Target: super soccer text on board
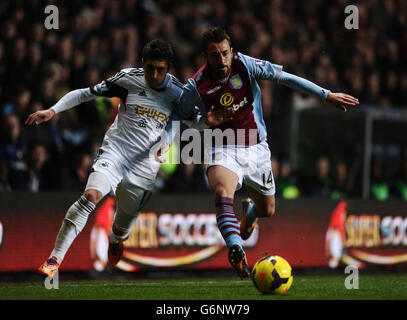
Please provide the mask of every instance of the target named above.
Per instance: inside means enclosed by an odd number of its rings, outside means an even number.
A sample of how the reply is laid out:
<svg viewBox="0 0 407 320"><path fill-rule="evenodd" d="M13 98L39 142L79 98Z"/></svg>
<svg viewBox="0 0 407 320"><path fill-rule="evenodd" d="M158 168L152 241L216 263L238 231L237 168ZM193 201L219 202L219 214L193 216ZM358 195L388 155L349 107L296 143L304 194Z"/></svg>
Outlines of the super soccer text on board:
<svg viewBox="0 0 407 320"><path fill-rule="evenodd" d="M365 247L367 248L383 246L407 246L407 218L386 216L382 217L378 215L363 215L359 216L355 215L349 215L346 220L346 241L345 243L346 247Z"/></svg>

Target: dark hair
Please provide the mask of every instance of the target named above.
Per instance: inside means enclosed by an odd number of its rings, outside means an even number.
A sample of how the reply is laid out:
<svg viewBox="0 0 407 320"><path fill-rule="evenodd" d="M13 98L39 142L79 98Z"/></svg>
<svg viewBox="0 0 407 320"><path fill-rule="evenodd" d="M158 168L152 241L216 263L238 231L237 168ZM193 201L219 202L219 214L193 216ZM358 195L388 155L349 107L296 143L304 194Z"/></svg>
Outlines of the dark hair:
<svg viewBox="0 0 407 320"><path fill-rule="evenodd" d="M231 45L231 39L229 35L227 34L225 30L219 27L213 27L204 32L202 36L202 52L206 52L209 43L219 43L226 39L227 39L230 45Z"/></svg>
<svg viewBox="0 0 407 320"><path fill-rule="evenodd" d="M143 48L141 56L144 61L148 59L155 60L163 61L163 60L168 62L169 65L173 60L174 53L171 44L168 42L160 39L156 39L151 41Z"/></svg>

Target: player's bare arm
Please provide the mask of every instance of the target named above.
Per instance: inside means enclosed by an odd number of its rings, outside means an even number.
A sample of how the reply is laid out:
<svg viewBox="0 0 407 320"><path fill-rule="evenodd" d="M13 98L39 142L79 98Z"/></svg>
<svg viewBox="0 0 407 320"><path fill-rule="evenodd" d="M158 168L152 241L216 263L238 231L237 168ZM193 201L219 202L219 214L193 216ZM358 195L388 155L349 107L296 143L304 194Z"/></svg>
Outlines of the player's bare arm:
<svg viewBox="0 0 407 320"><path fill-rule="evenodd" d="M88 88L84 88L82 89L77 89L69 92L62 97L55 105L50 108L45 110L41 110L33 113L28 117L25 123L26 125L30 125L34 124L38 125L44 122L51 120L56 113L59 113L72 108L93 99L97 96Z"/></svg>
<svg viewBox="0 0 407 320"><path fill-rule="evenodd" d="M267 80L276 81L278 84L286 86L294 90L301 92L305 94L314 96L319 98L346 112L348 107L359 105L359 100L353 96L343 93L334 93L308 80L282 70L282 66L274 64L268 61L257 59L238 53L240 59L244 61L251 74L258 80ZM222 46L227 46L227 42L226 40L222 42Z"/></svg>

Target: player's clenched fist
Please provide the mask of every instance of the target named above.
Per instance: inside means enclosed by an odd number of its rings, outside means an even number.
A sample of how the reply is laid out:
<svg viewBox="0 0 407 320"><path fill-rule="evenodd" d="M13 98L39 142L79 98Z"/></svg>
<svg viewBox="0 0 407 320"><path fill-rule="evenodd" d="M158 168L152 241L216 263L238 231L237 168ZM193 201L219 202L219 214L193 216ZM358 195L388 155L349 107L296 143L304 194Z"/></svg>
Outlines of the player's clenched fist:
<svg viewBox="0 0 407 320"><path fill-rule="evenodd" d="M46 109L48 110L41 110L31 114L27 119L25 122L26 125L31 125L34 123L37 125L43 122L49 121L55 115L55 111L51 109Z"/></svg>

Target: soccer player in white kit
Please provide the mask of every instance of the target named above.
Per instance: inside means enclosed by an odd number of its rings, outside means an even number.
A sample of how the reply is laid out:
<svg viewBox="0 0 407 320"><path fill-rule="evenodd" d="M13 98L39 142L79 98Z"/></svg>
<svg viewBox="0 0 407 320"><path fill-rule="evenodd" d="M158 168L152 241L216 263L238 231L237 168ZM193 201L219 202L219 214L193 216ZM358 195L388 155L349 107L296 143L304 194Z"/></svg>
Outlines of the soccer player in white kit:
<svg viewBox="0 0 407 320"><path fill-rule="evenodd" d="M119 97L121 101L115 121L106 133L90 174L83 194L67 211L50 257L38 269L41 273L52 277L58 269L67 251L74 240L82 230L99 201L108 193L113 192L117 199L117 206L112 227L109 234L109 263L114 266L120 261L123 251L123 242L128 236L130 229L144 205L149 199L160 164L151 150L160 139L174 111L180 119L191 120L189 124L199 129L224 121L229 113L209 112L197 116L195 107L183 104L182 110L176 106L181 100L183 84L168 72L173 56L172 48L169 43L161 40L153 40L145 46L142 52L142 68L128 68L122 70L114 76L92 87L72 91L65 95L50 109L38 111L30 115L26 121L26 125L39 124L49 120L56 114L97 97Z"/></svg>

